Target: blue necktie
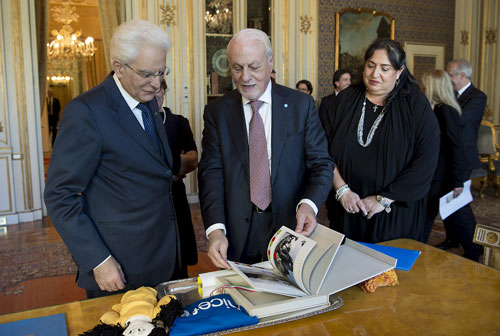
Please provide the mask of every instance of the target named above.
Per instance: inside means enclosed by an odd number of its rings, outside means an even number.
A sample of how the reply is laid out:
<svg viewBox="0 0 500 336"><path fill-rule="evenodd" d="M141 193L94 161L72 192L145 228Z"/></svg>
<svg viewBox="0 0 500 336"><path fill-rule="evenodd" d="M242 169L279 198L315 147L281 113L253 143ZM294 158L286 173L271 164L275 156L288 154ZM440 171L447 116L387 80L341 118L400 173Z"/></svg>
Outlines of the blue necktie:
<svg viewBox="0 0 500 336"><path fill-rule="evenodd" d="M153 118L150 110L148 106L149 105L147 105L143 103L139 103L136 107L142 111L142 115L144 127L145 132L150 136L154 144L159 148L159 143L157 135L155 130Z"/></svg>

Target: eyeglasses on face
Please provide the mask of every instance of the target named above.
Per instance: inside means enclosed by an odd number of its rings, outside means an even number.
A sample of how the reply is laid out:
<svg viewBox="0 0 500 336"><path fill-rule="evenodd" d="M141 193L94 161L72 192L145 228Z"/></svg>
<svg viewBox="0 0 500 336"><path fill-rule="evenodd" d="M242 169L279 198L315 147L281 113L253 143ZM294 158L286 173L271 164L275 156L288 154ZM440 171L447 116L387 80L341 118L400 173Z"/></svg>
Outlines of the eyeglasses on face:
<svg viewBox="0 0 500 336"><path fill-rule="evenodd" d="M167 66L163 71L153 72L143 72L137 71L127 64L123 64L127 67L133 71L138 75L144 79L154 80L152 79L155 77L166 77L169 75L170 71L170 70Z"/></svg>

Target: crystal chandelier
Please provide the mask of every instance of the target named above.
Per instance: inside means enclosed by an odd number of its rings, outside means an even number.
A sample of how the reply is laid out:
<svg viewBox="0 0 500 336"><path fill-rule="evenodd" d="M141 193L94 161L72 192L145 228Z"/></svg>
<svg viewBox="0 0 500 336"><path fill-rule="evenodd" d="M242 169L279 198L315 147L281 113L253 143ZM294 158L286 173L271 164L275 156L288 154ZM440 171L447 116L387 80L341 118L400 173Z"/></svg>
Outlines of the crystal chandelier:
<svg viewBox="0 0 500 336"><path fill-rule="evenodd" d="M71 59L82 56L91 57L93 56L96 50L94 46L94 41L93 37L87 37L83 43L79 38L81 35L81 30L74 32L72 27L70 25L71 22L78 22L79 16L75 11L75 7L71 7L67 1L60 7L53 7L54 12L53 16L56 22L63 23L63 27L59 31L55 29L50 34L55 37L50 43L47 43L47 53L49 59Z"/></svg>
<svg viewBox="0 0 500 336"><path fill-rule="evenodd" d="M205 13L205 17L207 33L232 34L232 0L212 0L207 5L207 9Z"/></svg>

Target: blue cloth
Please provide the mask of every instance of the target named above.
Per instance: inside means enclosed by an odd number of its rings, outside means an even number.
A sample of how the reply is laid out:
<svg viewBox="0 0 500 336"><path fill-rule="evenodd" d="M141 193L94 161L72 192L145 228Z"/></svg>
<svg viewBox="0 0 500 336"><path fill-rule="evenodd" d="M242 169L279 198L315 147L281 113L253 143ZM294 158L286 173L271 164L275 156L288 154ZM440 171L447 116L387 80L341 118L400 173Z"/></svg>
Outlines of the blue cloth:
<svg viewBox="0 0 500 336"><path fill-rule="evenodd" d="M198 335L250 325L258 323L258 318L249 316L243 307L236 305L232 299L228 294L222 294L200 300L192 304L185 307L185 311L183 315L175 320L169 334L171 336Z"/></svg>

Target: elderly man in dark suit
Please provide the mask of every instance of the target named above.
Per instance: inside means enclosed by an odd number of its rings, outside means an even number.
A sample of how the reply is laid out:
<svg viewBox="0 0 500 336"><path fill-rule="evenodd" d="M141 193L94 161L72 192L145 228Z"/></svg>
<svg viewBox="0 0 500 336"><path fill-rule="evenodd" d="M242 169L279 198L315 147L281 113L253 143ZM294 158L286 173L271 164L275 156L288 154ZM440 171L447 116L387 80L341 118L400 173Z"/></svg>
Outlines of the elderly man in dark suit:
<svg viewBox="0 0 500 336"><path fill-rule="evenodd" d="M485 109L487 98L485 94L471 84L472 68L469 62L463 59L457 59L448 63L446 70L450 77L459 103L462 109L460 120L462 131L462 138L464 146L466 162L467 176L470 176L472 170L480 167L479 155L477 145L479 128ZM465 251L464 256L475 261L479 260L480 246L472 243L476 223L474 215L470 206L466 205L444 220L446 232L446 240L437 246L445 250L453 247L457 247L460 243Z"/></svg>
<svg viewBox="0 0 500 336"><path fill-rule="evenodd" d="M171 41L168 35L158 27L146 21L134 20L122 24L114 31L110 47L113 71L102 83L74 99L66 106L52 154L45 193L45 200L52 222L68 247L78 267L77 281L79 286L87 290L87 297L96 297L145 285L152 286L175 277L179 246L175 215L171 191L172 179L172 156L164 128L159 117L155 94L168 70L166 66L166 55L171 46Z"/></svg>
<svg viewBox="0 0 500 336"><path fill-rule="evenodd" d="M272 83L270 78L273 62L271 45L268 37L264 32L254 29L245 29L236 34L228 44L228 57L232 77L237 89L206 106L204 116L204 127L202 144L203 152L199 167L199 193L202 215L209 242L208 255L216 266L228 268L227 259L251 263L267 259L267 244L274 233L284 224L297 232L309 235L317 227L316 216L332 185L333 163L328 153L326 140L312 96Z"/></svg>

